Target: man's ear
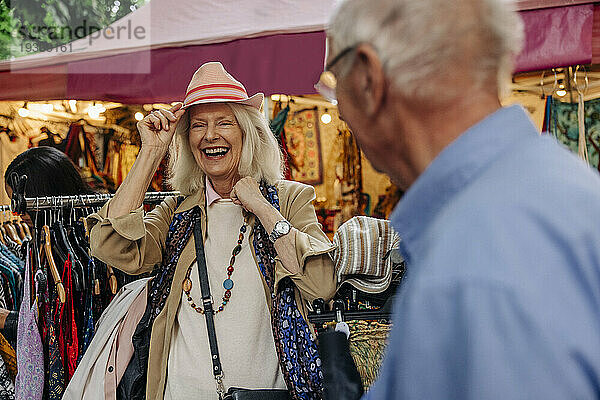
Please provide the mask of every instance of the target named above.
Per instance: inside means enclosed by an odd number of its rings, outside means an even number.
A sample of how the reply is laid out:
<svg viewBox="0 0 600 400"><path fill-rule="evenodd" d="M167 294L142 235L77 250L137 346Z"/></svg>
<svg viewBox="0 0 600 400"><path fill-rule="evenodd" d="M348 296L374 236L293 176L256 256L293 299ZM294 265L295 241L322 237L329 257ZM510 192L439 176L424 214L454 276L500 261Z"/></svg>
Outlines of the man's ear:
<svg viewBox="0 0 600 400"><path fill-rule="evenodd" d="M383 106L385 99L386 89L386 81L382 63L373 47L367 44L362 44L357 47L356 52L355 68L353 68L352 78L354 82L356 93L361 99L366 115L370 117L376 116Z"/></svg>

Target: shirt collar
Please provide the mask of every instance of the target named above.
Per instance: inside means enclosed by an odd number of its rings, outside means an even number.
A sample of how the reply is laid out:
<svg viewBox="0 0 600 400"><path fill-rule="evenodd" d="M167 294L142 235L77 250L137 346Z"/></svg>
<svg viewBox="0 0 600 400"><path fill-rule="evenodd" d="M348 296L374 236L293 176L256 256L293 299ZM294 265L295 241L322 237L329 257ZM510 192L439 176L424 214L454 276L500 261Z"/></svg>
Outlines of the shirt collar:
<svg viewBox="0 0 600 400"><path fill-rule="evenodd" d="M390 218L393 226L402 239L401 248L404 257L409 261L418 240L443 207L480 172L483 167L491 162L524 135L538 135L537 130L522 107L517 104L496 111L464 132L438 155L407 191L394 210Z"/></svg>
<svg viewBox="0 0 600 400"><path fill-rule="evenodd" d="M222 198L216 191L213 187L209 179L206 179L206 202L207 206L209 206L216 201L222 199Z"/></svg>

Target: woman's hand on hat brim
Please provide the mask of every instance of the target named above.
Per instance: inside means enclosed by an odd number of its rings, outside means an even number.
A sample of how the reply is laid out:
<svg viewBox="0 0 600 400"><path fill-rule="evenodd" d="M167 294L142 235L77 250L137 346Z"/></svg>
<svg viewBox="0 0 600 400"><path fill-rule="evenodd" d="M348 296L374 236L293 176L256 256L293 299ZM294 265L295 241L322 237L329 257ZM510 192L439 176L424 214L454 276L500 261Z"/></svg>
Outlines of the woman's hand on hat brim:
<svg viewBox="0 0 600 400"><path fill-rule="evenodd" d="M140 135L142 143L142 147L151 148L159 148L166 152L172 139L178 122L185 112L182 108L182 104L178 103L168 110L162 109L153 111L144 117L137 125Z"/></svg>

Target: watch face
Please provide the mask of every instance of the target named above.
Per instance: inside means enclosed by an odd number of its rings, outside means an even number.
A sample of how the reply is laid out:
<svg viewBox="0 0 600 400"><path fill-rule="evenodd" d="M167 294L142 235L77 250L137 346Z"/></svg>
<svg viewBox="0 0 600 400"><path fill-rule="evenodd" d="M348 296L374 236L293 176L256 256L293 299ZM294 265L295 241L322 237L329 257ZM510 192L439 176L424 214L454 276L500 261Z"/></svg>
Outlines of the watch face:
<svg viewBox="0 0 600 400"><path fill-rule="evenodd" d="M290 229L290 224L285 221L278 221L275 227L276 231L282 235L289 233Z"/></svg>

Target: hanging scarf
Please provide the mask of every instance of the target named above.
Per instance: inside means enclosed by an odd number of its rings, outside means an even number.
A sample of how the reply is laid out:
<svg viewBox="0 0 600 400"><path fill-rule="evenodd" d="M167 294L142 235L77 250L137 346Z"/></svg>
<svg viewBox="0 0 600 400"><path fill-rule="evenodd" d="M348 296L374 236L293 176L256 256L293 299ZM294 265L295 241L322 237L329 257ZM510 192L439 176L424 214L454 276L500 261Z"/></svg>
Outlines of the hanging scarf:
<svg viewBox="0 0 600 400"><path fill-rule="evenodd" d="M38 303L36 299L31 305L31 265L30 265L32 254L28 248L28 255L25 270L23 289L23 299L19 313L19 321L17 329L17 374L15 384L16 399L24 399L41 400L43 395L44 381L44 365L43 348L39 331L37 324L38 316Z"/></svg>
<svg viewBox="0 0 600 400"><path fill-rule="evenodd" d="M272 311L271 316L274 339L285 381L295 399L321 399L322 381L321 363L316 344L312 339L310 327L303 317L296 302L293 282L289 278L279 282L277 294L274 292L275 258L277 254L272 242L268 239L268 235L258 218L254 227L254 248L259 266L270 290L272 299ZM279 200L276 188L265 184L261 184L261 192L274 208L279 209Z"/></svg>
<svg viewBox="0 0 600 400"><path fill-rule="evenodd" d="M176 267L181 254L189 239L193 231L195 216L198 211L197 207L187 211L175 214L169 228L166 240L166 244L161 270L150 282L150 287L148 293L148 300L150 307L149 324L151 325L155 318L159 315L163 308L169 295ZM181 202L180 198L177 205Z"/></svg>
<svg viewBox="0 0 600 400"><path fill-rule="evenodd" d="M583 93L579 91L578 96L578 125L579 129L578 144L578 153L579 157L589 164L589 160L586 140L585 125L585 106Z"/></svg>
<svg viewBox="0 0 600 400"><path fill-rule="evenodd" d="M321 399L322 383L321 363L316 344L312 338L310 328L300 312L295 296L294 283L288 278L279 283L277 293L274 293L275 260L276 251L260 221L256 218L253 244L258 264L271 293L271 320L275 345L286 384L294 399L311 400ZM201 211L196 207L186 211L175 214L169 228L163 260L163 266L157 276L152 279L148 296L151 306L150 317L152 322L163 309L169 294L176 267L183 249L191 237L194 227L195 216ZM279 199L275 187L261 183L261 194L279 211Z"/></svg>

